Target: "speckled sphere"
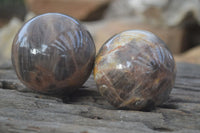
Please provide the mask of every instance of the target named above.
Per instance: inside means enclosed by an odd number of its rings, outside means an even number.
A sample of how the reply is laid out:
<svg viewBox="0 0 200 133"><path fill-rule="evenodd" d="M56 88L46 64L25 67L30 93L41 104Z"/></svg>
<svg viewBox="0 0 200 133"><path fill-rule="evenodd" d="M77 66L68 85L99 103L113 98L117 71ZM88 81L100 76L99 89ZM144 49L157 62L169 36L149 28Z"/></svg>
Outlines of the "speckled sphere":
<svg viewBox="0 0 200 133"><path fill-rule="evenodd" d="M116 35L110 39L103 45L98 54L96 58L94 70L94 77L99 91L101 95L105 97L111 104L118 108L123 108L137 110L142 110L149 109L157 105L161 104L168 99L170 93L175 82L176 70L175 62L171 52L167 47L165 43L155 35L147 31L137 30L129 30Z"/></svg>
<svg viewBox="0 0 200 133"><path fill-rule="evenodd" d="M66 15L57 13L47 13L42 15L41 15L34 18L25 23L16 36L13 42L12 49L12 62L17 75L20 80L24 84L29 88L43 93L54 94L67 94L82 86L83 84L88 78L93 68L95 57L96 52L94 43L92 38L89 32L75 19Z"/></svg>

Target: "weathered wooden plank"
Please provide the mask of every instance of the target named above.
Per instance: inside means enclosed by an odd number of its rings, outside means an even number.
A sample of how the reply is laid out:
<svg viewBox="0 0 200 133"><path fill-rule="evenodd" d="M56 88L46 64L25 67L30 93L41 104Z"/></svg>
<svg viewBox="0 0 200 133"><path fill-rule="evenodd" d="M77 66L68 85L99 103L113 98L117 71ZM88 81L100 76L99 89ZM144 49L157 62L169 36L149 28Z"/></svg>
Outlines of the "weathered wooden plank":
<svg viewBox="0 0 200 133"><path fill-rule="evenodd" d="M81 88L69 97L56 97L40 94L26 88L20 83L10 65L5 65L0 67L0 133L9 132L18 132L22 133L29 132L37 133L42 132L61 132L95 133L103 133L101 132L118 133L146 132L150 133L157 132L189 133L188 132L200 133L200 97L199 99L200 91L200 65L195 65L182 63L178 63L177 66L178 71L175 86L170 96L169 101L153 110L148 112L125 110L118 110L113 107L98 94L97 89L92 76L89 79L85 84L83 88Z"/></svg>

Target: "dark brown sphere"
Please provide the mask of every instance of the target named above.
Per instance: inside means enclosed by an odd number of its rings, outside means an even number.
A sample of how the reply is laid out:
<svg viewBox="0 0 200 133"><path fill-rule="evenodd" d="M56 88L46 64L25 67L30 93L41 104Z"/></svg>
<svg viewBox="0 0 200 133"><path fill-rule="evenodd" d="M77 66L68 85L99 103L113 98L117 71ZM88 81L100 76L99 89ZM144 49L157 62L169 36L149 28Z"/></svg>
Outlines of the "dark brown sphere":
<svg viewBox="0 0 200 133"><path fill-rule="evenodd" d="M113 105L118 108L124 108L136 110L143 110L148 109L161 104L168 99L170 93L174 84L176 73L175 61L171 53L167 47L164 42L155 35L147 31L137 30L129 30L116 35L110 39L103 45L98 54L96 58L94 71L94 75L97 86L100 93L103 96Z"/></svg>
<svg viewBox="0 0 200 133"><path fill-rule="evenodd" d="M88 78L93 68L95 57L95 46L92 38L90 34L78 21L73 18L66 15L61 14L57 13L48 13L36 17L28 21L20 30L16 36L13 43L12 50L12 62L18 77L27 87L36 90L40 92L54 94L69 93L82 86L83 84Z"/></svg>

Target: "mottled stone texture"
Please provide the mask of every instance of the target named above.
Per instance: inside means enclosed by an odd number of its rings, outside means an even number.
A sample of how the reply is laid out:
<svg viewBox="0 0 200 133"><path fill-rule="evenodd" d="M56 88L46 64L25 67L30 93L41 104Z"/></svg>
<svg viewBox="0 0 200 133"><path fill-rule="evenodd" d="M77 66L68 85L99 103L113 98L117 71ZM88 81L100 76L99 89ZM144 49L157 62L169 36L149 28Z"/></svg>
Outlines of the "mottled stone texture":
<svg viewBox="0 0 200 133"><path fill-rule="evenodd" d="M98 54L96 58L95 66L94 70L95 80L100 93L113 105L119 108L126 108L138 110L151 108L155 105L159 105L168 99L168 97L174 84L176 72L175 64L174 59L171 53L163 41L153 34L149 32L140 30L129 30L131 31L126 31L114 36L103 45Z"/></svg>
<svg viewBox="0 0 200 133"><path fill-rule="evenodd" d="M48 93L59 93L70 92L81 86L88 78L92 70L94 62L95 56L95 46L92 38L88 31L75 19L66 15L55 13L48 13L36 17L28 21L21 29L16 36L13 43L12 52L12 61L16 72L18 77L27 87L41 92Z"/></svg>

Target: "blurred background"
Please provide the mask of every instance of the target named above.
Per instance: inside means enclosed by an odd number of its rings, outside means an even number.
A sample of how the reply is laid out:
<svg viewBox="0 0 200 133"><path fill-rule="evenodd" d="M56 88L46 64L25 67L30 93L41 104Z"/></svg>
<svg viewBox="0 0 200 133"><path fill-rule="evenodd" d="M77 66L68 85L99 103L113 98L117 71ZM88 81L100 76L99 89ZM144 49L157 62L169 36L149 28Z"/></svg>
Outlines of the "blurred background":
<svg viewBox="0 0 200 133"><path fill-rule="evenodd" d="M0 65L5 63L10 62L11 50L12 42L15 35L22 25L29 19L37 15L49 12L57 12L67 14L76 18L83 22L83 23L91 33L93 37L98 51L102 44L113 35L125 30L132 29L139 29L148 30L159 36L169 46L175 57L176 61L181 62L186 62L200 64L200 0L0 0Z"/></svg>

